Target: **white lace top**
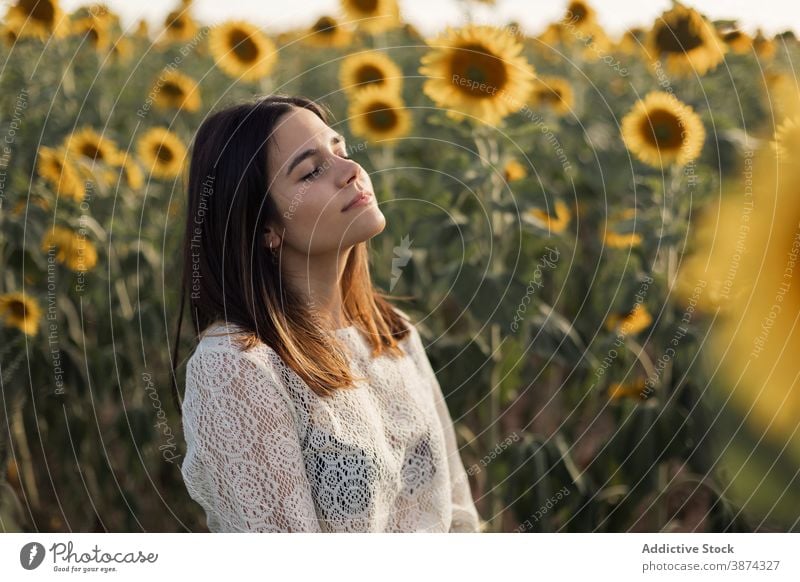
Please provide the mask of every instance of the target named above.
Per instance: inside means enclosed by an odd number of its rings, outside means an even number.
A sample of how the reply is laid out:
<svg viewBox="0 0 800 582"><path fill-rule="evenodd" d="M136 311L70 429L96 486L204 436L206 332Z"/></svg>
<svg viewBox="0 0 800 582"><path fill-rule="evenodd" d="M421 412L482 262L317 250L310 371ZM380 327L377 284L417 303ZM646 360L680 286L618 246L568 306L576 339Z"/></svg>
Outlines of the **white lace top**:
<svg viewBox="0 0 800 582"><path fill-rule="evenodd" d="M351 364L354 375L370 378L353 389L340 390L334 397L320 397L264 343L243 352L224 334L236 328L218 323L205 330L187 366L186 387L182 410L187 450L181 470L189 494L204 508L211 532L478 532L480 523L458 449L450 413L415 326L409 322L411 333L399 343L407 354L399 360L385 354L373 359L367 339L353 326L335 331L353 353Z"/></svg>

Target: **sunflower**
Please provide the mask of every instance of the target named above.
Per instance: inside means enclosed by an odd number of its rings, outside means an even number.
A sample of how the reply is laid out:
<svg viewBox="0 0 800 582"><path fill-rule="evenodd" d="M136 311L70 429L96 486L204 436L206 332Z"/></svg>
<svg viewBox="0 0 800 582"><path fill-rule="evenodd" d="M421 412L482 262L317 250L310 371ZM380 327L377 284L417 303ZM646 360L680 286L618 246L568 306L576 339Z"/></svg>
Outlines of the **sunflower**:
<svg viewBox="0 0 800 582"><path fill-rule="evenodd" d="M35 194L29 193L29 199L19 199L9 212L14 217L19 217L26 209L29 204L36 206L48 212L50 211L51 207L50 202L45 197Z"/></svg>
<svg viewBox="0 0 800 582"><path fill-rule="evenodd" d="M104 19L87 16L74 21L73 26L73 33L81 36L85 36L87 42L98 52L104 52L110 47L111 41L109 28L110 24Z"/></svg>
<svg viewBox="0 0 800 582"><path fill-rule="evenodd" d="M99 162L114 166L120 165L121 161L119 150L112 140L97 133L93 128L87 126L74 132L66 138L63 145L69 154L82 157L95 162Z"/></svg>
<svg viewBox="0 0 800 582"><path fill-rule="evenodd" d="M787 118L800 115L800 94L795 88L795 82L794 77L783 73L768 72L765 76L766 80L766 85L765 89L767 102L765 105L768 110L776 110L778 118Z"/></svg>
<svg viewBox="0 0 800 582"><path fill-rule="evenodd" d="M140 38L149 39L150 35L149 26L148 22L144 19L139 19L134 32L133 35Z"/></svg>
<svg viewBox="0 0 800 582"><path fill-rule="evenodd" d="M387 91L398 94L402 91L403 75L399 66L383 52L374 50L349 55L344 59L340 68L339 77L341 87L352 96L367 87L374 86Z"/></svg>
<svg viewBox="0 0 800 582"><path fill-rule="evenodd" d="M397 0L342 0L342 8L347 17L362 30L373 34L382 32L402 25Z"/></svg>
<svg viewBox="0 0 800 582"><path fill-rule="evenodd" d="M608 395L611 400L619 400L625 398L631 398L644 400L647 399L647 394L645 391L645 378L641 377L632 382L626 383L612 383L608 389Z"/></svg>
<svg viewBox="0 0 800 582"><path fill-rule="evenodd" d="M800 251L800 171L797 164L778 164L773 148L765 144L754 153L750 171L726 186L717 208L710 209L695 237L696 249L688 273L682 269L679 278L706 279L709 287L722 287L728 305L723 317L715 321L709 352L730 381L732 399L747 415L747 421L760 431L765 431L777 442L786 443L796 429L800 412L800 385L797 380L797 355L800 350L800 327L796 324L800 310L800 287L797 276ZM800 453L800 442L794 441ZM747 221L743 220L745 207Z"/></svg>
<svg viewBox="0 0 800 582"><path fill-rule="evenodd" d="M330 16L321 16L311 27L307 35L304 40L313 46L324 48L339 48L347 46L351 44L353 36L351 31L345 28L334 18Z"/></svg>
<svg viewBox="0 0 800 582"><path fill-rule="evenodd" d="M563 26L573 27L581 32L593 30L597 24L595 11L590 7L588 3L581 0L574 0L569 3L565 14L562 19Z"/></svg>
<svg viewBox="0 0 800 582"><path fill-rule="evenodd" d="M558 234L564 232L571 220L572 214L567 204L558 199L554 204L555 208L555 216L551 216L547 211L540 209L530 209L523 214L523 218L528 222L548 231Z"/></svg>
<svg viewBox="0 0 800 582"><path fill-rule="evenodd" d="M642 100L638 101L631 111L622 119L621 132L626 146L638 159L656 168L673 163L682 166L698 157L702 149L705 137L705 130L701 120L691 107L683 103L670 93L656 91L650 93Z"/></svg>
<svg viewBox="0 0 800 582"><path fill-rule="evenodd" d="M726 27L728 28L723 28L718 31L721 39L734 53L743 54L750 52L752 45L752 40L748 34L739 28L733 27Z"/></svg>
<svg viewBox="0 0 800 582"><path fill-rule="evenodd" d="M34 37L44 41L49 37L58 38L63 38L70 32L69 20L60 6L58 0L19 0L9 7L4 20L5 25L18 37Z"/></svg>
<svg viewBox="0 0 800 582"><path fill-rule="evenodd" d="M516 159L511 159L504 165L503 171L504 179L508 182L524 179L527 175L527 170L525 166Z"/></svg>
<svg viewBox="0 0 800 582"><path fill-rule="evenodd" d="M773 40L766 37L763 33L761 29L758 29L752 40L752 46L758 57L766 60L770 60L774 57L776 50L775 44Z"/></svg>
<svg viewBox="0 0 800 582"><path fill-rule="evenodd" d="M71 198L77 202L81 202L85 195L85 187L76 168L67 158L66 152L62 149L58 149L41 146L38 151L37 167L39 175L53 186L57 195Z"/></svg>
<svg viewBox="0 0 800 582"><path fill-rule="evenodd" d="M137 144L138 154L145 168L149 168L152 175L159 178L170 179L178 177L182 171L186 153L186 149L180 138L174 133L163 127L153 127L140 137Z"/></svg>
<svg viewBox="0 0 800 582"><path fill-rule="evenodd" d="M635 27L626 31L622 36L616 45L615 49L623 54L632 55L637 55L644 49L644 45L647 34L646 30L640 27Z"/></svg>
<svg viewBox="0 0 800 582"><path fill-rule="evenodd" d="M11 292L0 295L0 317L2 317L6 326L16 328L28 335L33 336L38 333L40 320L42 315L42 311L37 301L21 292Z"/></svg>
<svg viewBox="0 0 800 582"><path fill-rule="evenodd" d="M41 250L50 253L52 248L55 252L55 259L69 269L75 272L83 272L93 269L97 263L98 255L93 243L84 236L68 228L60 226L54 226L51 230L46 232L41 245Z"/></svg>
<svg viewBox="0 0 800 582"><path fill-rule="evenodd" d="M256 27L244 21L230 21L212 28L209 35L209 48L216 63L223 72L236 79L240 78L246 81L257 81L271 72L277 60L277 49L273 42Z"/></svg>
<svg viewBox="0 0 800 582"><path fill-rule="evenodd" d="M192 112L199 111L201 104L200 92L197 83L189 76L174 70L164 72L157 78L152 92L156 95L154 101L157 107L164 109L172 108Z"/></svg>
<svg viewBox="0 0 800 582"><path fill-rule="evenodd" d="M609 315L606 321L606 328L610 331L615 331L622 336L631 335L636 335L648 327L652 322L652 318L645 306L641 303L637 303L632 310L627 313L617 313Z"/></svg>
<svg viewBox="0 0 800 582"><path fill-rule="evenodd" d="M122 166L122 172L126 182L130 188L135 190L141 188L144 183L144 176L142 171L138 164L131 159L126 158Z"/></svg>
<svg viewBox="0 0 800 582"><path fill-rule="evenodd" d="M724 44L719 38L714 27L698 12L677 2L671 10L665 11L655 23L648 35L646 46L650 58L655 60L664 58L668 69L677 76L703 75L709 70L715 68L723 59L726 48Z"/></svg>
<svg viewBox="0 0 800 582"><path fill-rule="evenodd" d="M169 12L165 18L164 23L163 37L166 42L183 42L190 41L197 33L199 27L189 13L188 6L184 5L182 8Z"/></svg>
<svg viewBox="0 0 800 582"><path fill-rule="evenodd" d="M408 134L411 124L411 116L401 97L393 92L384 90L377 86L372 86L364 89L352 98L348 111L349 122L354 135L361 136L373 142L391 142Z"/></svg>
<svg viewBox="0 0 800 582"><path fill-rule="evenodd" d="M571 85L567 80L561 77L549 76L537 78L534 83L529 100L531 107L547 107L559 115L564 115L570 112L574 104L574 97Z"/></svg>
<svg viewBox="0 0 800 582"><path fill-rule="evenodd" d="M607 231L604 240L606 245L612 248L623 249L635 247L641 245L642 238L639 233L618 233L614 231Z"/></svg>
<svg viewBox="0 0 800 582"><path fill-rule="evenodd" d="M460 29L447 28L445 32L431 43L433 50L422 57L420 73L429 77L423 85L423 92L440 106L448 109L447 116L460 121L466 116L473 116L478 120L491 125L498 124L506 116L523 108L533 85L534 69L520 53L523 47L513 37L492 26L470 24Z"/></svg>
<svg viewBox="0 0 800 582"><path fill-rule="evenodd" d="M128 36L120 36L111 47L111 58L117 63L127 63L131 58L133 54L133 49L132 42Z"/></svg>
<svg viewBox="0 0 800 582"><path fill-rule="evenodd" d="M793 117L795 118L785 119L777 128L775 134L775 139L770 143L779 161L784 164L796 163L798 148L800 148L800 117Z"/></svg>

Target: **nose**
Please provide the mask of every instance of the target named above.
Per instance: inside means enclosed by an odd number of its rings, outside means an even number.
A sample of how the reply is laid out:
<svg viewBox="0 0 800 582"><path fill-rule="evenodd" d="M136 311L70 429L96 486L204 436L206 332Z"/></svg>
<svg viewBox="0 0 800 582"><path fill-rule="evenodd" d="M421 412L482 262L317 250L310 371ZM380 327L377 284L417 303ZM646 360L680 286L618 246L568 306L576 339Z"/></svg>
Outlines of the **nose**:
<svg viewBox="0 0 800 582"><path fill-rule="evenodd" d="M339 188L345 188L357 179L360 174L361 166L353 160L341 159L343 163L343 168L339 171L341 171L339 183Z"/></svg>

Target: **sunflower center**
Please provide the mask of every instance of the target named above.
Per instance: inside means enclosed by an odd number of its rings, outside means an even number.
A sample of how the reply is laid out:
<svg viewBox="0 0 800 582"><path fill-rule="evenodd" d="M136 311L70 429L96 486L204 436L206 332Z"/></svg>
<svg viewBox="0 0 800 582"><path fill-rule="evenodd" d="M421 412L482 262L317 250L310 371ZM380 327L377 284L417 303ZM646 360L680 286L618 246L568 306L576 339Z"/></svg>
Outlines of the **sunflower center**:
<svg viewBox="0 0 800 582"><path fill-rule="evenodd" d="M397 125L398 117L396 112L388 105L384 103L376 102L367 111L366 116L367 122L371 128L377 131L387 131L392 129Z"/></svg>
<svg viewBox="0 0 800 582"><path fill-rule="evenodd" d="M543 89L539 94L540 100L545 103L550 104L559 104L562 100L562 96L561 92L557 89Z"/></svg>
<svg viewBox="0 0 800 582"><path fill-rule="evenodd" d="M668 23L664 23L660 26L656 36L656 44L661 53L683 53L689 51L703 45L703 39L698 30L698 23L689 15L680 17L671 25Z"/></svg>
<svg viewBox="0 0 800 582"><path fill-rule="evenodd" d="M374 84L380 84L384 82L385 78L383 72L379 67L370 64L366 64L358 68L356 77L359 85Z"/></svg>
<svg viewBox="0 0 800 582"><path fill-rule="evenodd" d="M184 92L181 87L174 83L170 82L166 82L161 89L168 98L178 99L184 97Z"/></svg>
<svg viewBox="0 0 800 582"><path fill-rule="evenodd" d="M25 303L18 300L14 300L8 303L8 310L13 317L20 319L24 319L27 313Z"/></svg>
<svg viewBox="0 0 800 582"><path fill-rule="evenodd" d="M19 4L20 6L27 15L33 19L42 22L49 23L53 21L55 16L55 13L53 5L49 0L22 0Z"/></svg>
<svg viewBox="0 0 800 582"><path fill-rule="evenodd" d="M233 30L230 34L229 39L233 51L240 60L246 62L251 62L257 60L259 53L257 45L245 31L239 30Z"/></svg>
<svg viewBox="0 0 800 582"><path fill-rule="evenodd" d="M673 113L669 111L661 109L656 109L649 112L642 122L642 133L647 141L657 148L667 150L680 148L683 142L682 132L683 128L680 119Z"/></svg>
<svg viewBox="0 0 800 582"><path fill-rule="evenodd" d="M324 16L319 18L312 28L315 32L319 33L333 35L336 31L336 22L330 17Z"/></svg>
<svg viewBox="0 0 800 582"><path fill-rule="evenodd" d="M170 148L162 143L157 145L154 149L155 157L162 163L166 164L171 162L175 158L174 154Z"/></svg>
<svg viewBox="0 0 800 582"><path fill-rule="evenodd" d="M587 18L588 14L586 7L583 3L579 2L571 2L567 10L567 13L571 20L578 23L582 23Z"/></svg>
<svg viewBox="0 0 800 582"><path fill-rule="evenodd" d="M102 150L95 144L91 143L85 143L80 147L81 154L91 159L95 159L102 160L103 156Z"/></svg>
<svg viewBox="0 0 800 582"><path fill-rule="evenodd" d="M370 13L374 12L377 8L378 0L352 0L352 4L361 12Z"/></svg>
<svg viewBox="0 0 800 582"><path fill-rule="evenodd" d="M180 12L175 11L168 14L166 21L166 26L171 29L182 30L185 26L185 22Z"/></svg>
<svg viewBox="0 0 800 582"><path fill-rule="evenodd" d="M497 91L506 85L508 78L505 64L481 44L474 43L464 45L458 49L452 59L451 66L453 75L456 79L454 83L458 89L474 97L490 97L495 95Z"/></svg>

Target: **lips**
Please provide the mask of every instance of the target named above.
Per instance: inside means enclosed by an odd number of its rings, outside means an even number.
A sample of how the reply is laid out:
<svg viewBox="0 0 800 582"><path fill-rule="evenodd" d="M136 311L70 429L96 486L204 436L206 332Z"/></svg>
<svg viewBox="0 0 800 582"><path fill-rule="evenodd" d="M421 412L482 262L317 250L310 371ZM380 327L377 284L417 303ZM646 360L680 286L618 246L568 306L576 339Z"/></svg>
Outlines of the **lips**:
<svg viewBox="0 0 800 582"><path fill-rule="evenodd" d="M369 191L361 191L342 209L342 213L346 211L354 204L360 200L365 197L369 197L371 195Z"/></svg>

